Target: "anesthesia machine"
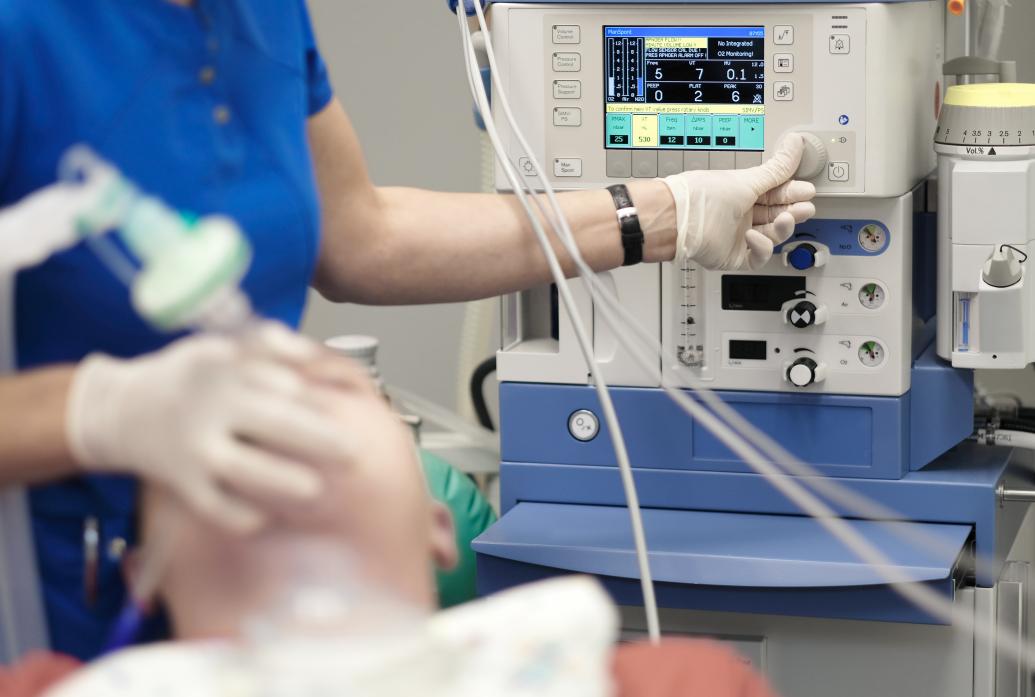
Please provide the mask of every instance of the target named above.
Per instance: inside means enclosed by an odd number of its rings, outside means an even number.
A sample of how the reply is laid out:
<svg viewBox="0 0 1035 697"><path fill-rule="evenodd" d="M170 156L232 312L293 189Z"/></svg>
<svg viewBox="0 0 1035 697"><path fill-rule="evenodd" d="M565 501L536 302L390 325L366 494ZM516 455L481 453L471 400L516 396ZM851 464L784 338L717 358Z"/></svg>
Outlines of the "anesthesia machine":
<svg viewBox="0 0 1035 697"><path fill-rule="evenodd" d="M1035 249L1035 87L1010 84L960 84L943 74L1009 72L1009 66L968 57L947 63L953 33L943 0L869 2L567 2L489 2L485 40L495 46L495 79L508 93L513 119L502 113L494 82L493 117L505 160L529 186L587 190L690 170L756 167L786 132L801 132L807 151L797 175L817 185L817 217L799 226L766 266L753 271L708 271L690 262L646 264L599 275L599 283L656 341L650 363L639 361L586 279L572 282L575 305L587 322L599 372L606 378L628 447L664 633L713 636L730 642L786 695L1029 695L1028 661L1029 566L1035 553L1024 488L1032 489L1029 452L986 444L1010 442L1000 421L979 424L984 442L976 442L973 368L1019 368L1035 361L1035 283L1025 276ZM628 632L643 631L641 575L611 432L591 381L571 312L552 285L505 297L502 307L502 347L499 353L502 519L476 542L481 592L564 573L596 574L625 609ZM828 511L886 561L877 567L832 537L827 521L803 513L773 478L757 471L701 420L671 401L666 386L693 397L706 387L772 443L809 468L808 475L783 477L821 492ZM899 586L922 589L956 613L947 616L911 599ZM514 191L516 182L497 161L497 189ZM880 513L862 515L854 502L865 502Z"/></svg>

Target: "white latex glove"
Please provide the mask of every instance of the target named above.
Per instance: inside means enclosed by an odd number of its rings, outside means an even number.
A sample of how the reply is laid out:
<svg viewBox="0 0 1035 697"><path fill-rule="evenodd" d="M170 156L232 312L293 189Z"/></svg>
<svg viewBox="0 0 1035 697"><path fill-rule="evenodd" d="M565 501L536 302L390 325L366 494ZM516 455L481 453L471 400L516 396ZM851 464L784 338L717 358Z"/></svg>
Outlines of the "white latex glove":
<svg viewBox="0 0 1035 697"><path fill-rule="evenodd" d="M804 142L800 135L791 133L781 140L773 157L761 166L743 170L717 171L690 171L664 178L676 203L677 238L676 257L678 261L692 260L708 269L733 270L762 267L772 256L774 246L786 241L793 232L796 223L804 222L815 215L815 207L811 202L816 193L814 185L808 182L791 180L799 165L804 151Z"/></svg>
<svg viewBox="0 0 1035 697"><path fill-rule="evenodd" d="M94 192L89 188L79 184L57 183L36 191L18 202L0 211L0 273L9 273L41 263L52 255L76 244L80 239L76 224L77 216L83 212L92 199Z"/></svg>
<svg viewBox="0 0 1035 697"><path fill-rule="evenodd" d="M250 533L266 521L258 501L296 503L317 497L323 484L315 469L299 463L332 463L347 460L354 444L349 442L328 406L329 391L303 376L302 363L323 356L321 348L280 326L268 322L242 338L211 335L187 337L156 353L127 361L96 354L83 361L75 374L68 402L66 430L72 452L79 465L91 472L125 472L167 486L200 514L230 530Z"/></svg>

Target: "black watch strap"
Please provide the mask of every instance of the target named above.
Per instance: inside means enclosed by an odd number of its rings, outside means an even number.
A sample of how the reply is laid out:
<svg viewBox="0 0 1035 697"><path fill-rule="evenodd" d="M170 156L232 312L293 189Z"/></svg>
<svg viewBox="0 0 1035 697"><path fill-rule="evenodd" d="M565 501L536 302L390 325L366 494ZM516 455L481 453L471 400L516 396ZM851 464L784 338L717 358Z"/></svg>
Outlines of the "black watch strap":
<svg viewBox="0 0 1035 697"><path fill-rule="evenodd" d="M619 223L624 254L623 266L629 266L641 263L643 259L645 238L640 223L637 210L625 185L619 184L608 187L616 208Z"/></svg>

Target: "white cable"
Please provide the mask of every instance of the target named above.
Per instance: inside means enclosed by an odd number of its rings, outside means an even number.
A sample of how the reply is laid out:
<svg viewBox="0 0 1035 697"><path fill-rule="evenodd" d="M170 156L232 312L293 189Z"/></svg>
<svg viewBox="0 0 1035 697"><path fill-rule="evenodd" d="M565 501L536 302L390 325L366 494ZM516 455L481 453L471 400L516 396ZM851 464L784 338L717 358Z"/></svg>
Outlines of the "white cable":
<svg viewBox="0 0 1035 697"><path fill-rule="evenodd" d="M563 271L540 222L532 209L520 184L520 177L508 160L502 160L501 165L531 223L537 239L545 254L560 297L569 315L579 345L601 404L603 416L611 437L627 501L640 577L649 636L652 642L660 641L660 629L657 607L637 492L625 442L610 394L594 355L591 341ZM481 80L470 31L465 14L458 9L457 14L464 50L465 61L471 88L480 112L485 116L486 131L498 153L504 150L492 119L484 84Z"/></svg>
<svg viewBox="0 0 1035 697"><path fill-rule="evenodd" d="M1035 450L1035 433L1021 431L1005 430L995 430L994 435L995 444L1029 450Z"/></svg>
<svg viewBox="0 0 1035 697"><path fill-rule="evenodd" d="M663 375L662 386L672 399L689 413L805 512L816 519L855 554L879 572L896 591L925 611L950 623L959 619L952 603L916 584L865 539L838 517L836 513L797 482L790 479L773 463L767 462L749 446L739 441L726 425L683 393L666 384ZM504 90L499 82L491 40L480 4L475 1L474 6L484 38L493 78L497 87L496 97L525 153L531 160L556 215L555 221L544 210L544 217L554 223L555 230L586 280L592 294L601 287L595 276L582 260L569 227L548 180L540 174L542 170L510 111ZM751 439L776 450L781 464L798 467L802 471L812 471L822 483L818 488L832 483L792 456L753 426L709 390L701 388L697 392L718 411L728 414L732 422L740 422L756 437ZM605 319L615 327L618 339L635 358L644 358L624 341L621 325L610 316L611 305L618 302L603 288ZM840 487L830 487L836 496L855 506L861 497ZM977 627L972 619L963 622L981 638L994 641L994 637L987 630ZM502 165L513 168L503 148L497 147ZM492 118L486 105L479 104L483 119L488 125ZM1024 647L1013 641L1008 649L1020 657ZM516 194L523 197L525 192L508 176ZM652 370L653 354L644 366ZM642 331L633 317L630 325ZM544 248L548 255L553 255L552 248Z"/></svg>

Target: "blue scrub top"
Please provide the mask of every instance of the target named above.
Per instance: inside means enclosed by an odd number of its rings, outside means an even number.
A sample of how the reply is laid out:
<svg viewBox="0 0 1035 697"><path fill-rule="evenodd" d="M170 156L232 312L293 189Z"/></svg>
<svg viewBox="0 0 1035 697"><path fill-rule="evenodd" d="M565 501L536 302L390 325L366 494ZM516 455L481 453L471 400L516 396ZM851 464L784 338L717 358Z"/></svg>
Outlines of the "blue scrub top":
<svg viewBox="0 0 1035 697"><path fill-rule="evenodd" d="M200 0L190 9L161 0L3 0L0 4L0 208L55 180L59 158L73 144L86 143L144 188L178 208L199 215L216 212L233 216L250 238L256 254L244 286L259 313L297 326L319 248L319 201L306 136L306 119L327 105L332 96L324 64L317 51L304 0ZM133 542L135 483L120 477L82 477L32 489L30 499L38 558L53 648L86 660L98 653L125 595L118 560L108 556L109 545L120 538ZM16 286L16 339L20 370L79 360L95 350L126 357L156 350L174 338L151 331L132 311L127 290L87 249L79 246L19 275ZM89 517L99 522L101 560L96 597L88 603L84 595L84 522Z"/></svg>

